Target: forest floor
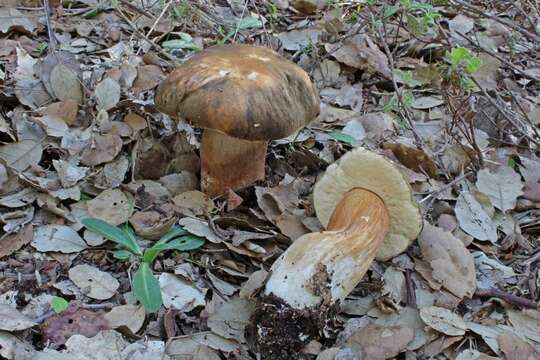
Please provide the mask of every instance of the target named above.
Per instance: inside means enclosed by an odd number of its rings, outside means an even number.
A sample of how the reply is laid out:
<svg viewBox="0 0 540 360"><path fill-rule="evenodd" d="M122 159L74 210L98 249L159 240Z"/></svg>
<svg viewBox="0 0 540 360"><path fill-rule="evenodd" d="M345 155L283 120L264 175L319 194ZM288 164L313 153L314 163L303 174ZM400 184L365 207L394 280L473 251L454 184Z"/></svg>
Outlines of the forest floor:
<svg viewBox="0 0 540 360"><path fill-rule="evenodd" d="M297 358L323 359L540 359L540 3L536 0L497 1L417 0L288 1L230 0L3 0L0 12L0 359L257 359L245 332L273 262L298 236L322 230L312 203L313 186L327 166L358 145L393 159L411 185L424 218L424 230L405 252L387 261L375 261L359 285L343 303L324 336L306 341ZM201 130L157 112L153 100L156 87L174 67L210 45L240 43L270 47L303 68L311 77L321 95L321 115L295 135L269 143L265 181L222 197L210 198L199 190ZM115 243L86 228L80 221L90 216L121 227ZM175 226L177 238L152 261L136 255ZM130 254L124 244L134 241Z"/></svg>

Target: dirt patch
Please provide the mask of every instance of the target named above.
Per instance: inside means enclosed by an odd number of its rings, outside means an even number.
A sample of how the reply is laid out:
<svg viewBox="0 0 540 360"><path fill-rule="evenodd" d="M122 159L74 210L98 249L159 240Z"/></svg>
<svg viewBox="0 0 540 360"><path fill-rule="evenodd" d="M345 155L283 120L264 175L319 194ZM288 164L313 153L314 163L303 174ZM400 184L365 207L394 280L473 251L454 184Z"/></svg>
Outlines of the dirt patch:
<svg viewBox="0 0 540 360"><path fill-rule="evenodd" d="M335 316L338 312L339 304L329 307L321 306L300 310L292 308L280 299L274 296L265 296L250 318L250 322L246 328L246 338L252 350L260 354L262 359L272 359L277 360L296 359L306 344L313 340L323 343L334 341L324 334L333 334Z"/></svg>

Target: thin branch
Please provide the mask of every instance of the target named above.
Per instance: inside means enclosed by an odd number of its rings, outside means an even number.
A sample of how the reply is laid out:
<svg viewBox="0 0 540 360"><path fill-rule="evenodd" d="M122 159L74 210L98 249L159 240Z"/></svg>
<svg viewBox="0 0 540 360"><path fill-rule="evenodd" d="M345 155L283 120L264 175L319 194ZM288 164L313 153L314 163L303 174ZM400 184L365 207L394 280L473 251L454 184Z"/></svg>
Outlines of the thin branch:
<svg viewBox="0 0 540 360"><path fill-rule="evenodd" d="M495 288L492 288L484 290L476 290L475 295L479 297L493 297L498 298L512 305L517 306L521 308L536 309L540 309L540 305L538 302L519 296L511 294Z"/></svg>

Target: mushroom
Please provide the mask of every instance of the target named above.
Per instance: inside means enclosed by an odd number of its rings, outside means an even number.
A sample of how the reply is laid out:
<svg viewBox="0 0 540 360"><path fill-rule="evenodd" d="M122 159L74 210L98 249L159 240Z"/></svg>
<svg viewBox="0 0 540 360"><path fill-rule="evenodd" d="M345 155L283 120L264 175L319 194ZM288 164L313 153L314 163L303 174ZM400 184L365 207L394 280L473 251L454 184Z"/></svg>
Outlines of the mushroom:
<svg viewBox="0 0 540 360"><path fill-rule="evenodd" d="M204 129L200 148L201 164L201 189L209 195L219 195L225 193L227 189L236 190L250 185L258 180L264 179L266 150L269 140L287 137L314 119L319 113L319 99L317 91L304 70L268 48L234 44L213 46L196 55L173 71L159 86L156 92L155 103L158 110L171 116L183 118L193 125Z"/></svg>
<svg viewBox="0 0 540 360"><path fill-rule="evenodd" d="M321 329L313 329L313 324L325 324L329 316L350 293L362 279L375 257L382 259L388 259L404 251L422 230L422 216L412 194L410 186L399 170L391 161L380 155L362 148L357 148L345 154L338 162L331 165L315 185L313 197L317 217L326 228L324 232L310 233L298 238L272 265L271 274L265 286L263 301L254 314L247 335L253 339L255 348L262 353L263 358L285 358L292 356L295 350L291 346L300 347L317 336ZM286 343L270 344L282 332L288 332L289 350L282 350ZM274 353L277 344L284 356ZM291 334L291 329L296 329L297 334Z"/></svg>

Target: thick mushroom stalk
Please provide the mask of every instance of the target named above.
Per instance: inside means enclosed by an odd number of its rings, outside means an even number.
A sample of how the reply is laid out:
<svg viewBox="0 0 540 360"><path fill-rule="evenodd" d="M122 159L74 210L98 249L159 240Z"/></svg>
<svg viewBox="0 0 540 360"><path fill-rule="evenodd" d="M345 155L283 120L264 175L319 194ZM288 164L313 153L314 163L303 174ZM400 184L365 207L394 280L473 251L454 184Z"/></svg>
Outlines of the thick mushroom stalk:
<svg viewBox="0 0 540 360"><path fill-rule="evenodd" d="M228 189L234 190L243 188L250 185L259 180L263 180L265 176L265 160L268 141L249 141L235 138L214 130L206 129L203 133L200 152L201 160L201 185L202 191L208 194L215 195L223 194Z"/></svg>
<svg viewBox="0 0 540 360"><path fill-rule="evenodd" d="M324 330L341 303L361 280L375 258L388 259L404 251L418 235L422 228L422 217L412 195L410 186L397 167L389 160L380 155L362 148L355 148L329 167L315 185L313 197L317 216L327 230L319 233L311 233L298 238L272 265L271 274L266 284L262 301L252 316L250 325L246 329L246 334L255 349L263 358L280 359L296 358L302 347L311 340L322 339Z"/></svg>
<svg viewBox="0 0 540 360"><path fill-rule="evenodd" d="M355 188L346 193L336 207L328 224L327 230L319 233L306 234L295 241L279 259L272 265L271 276L266 285L265 294L278 297L294 308L303 309L324 303L329 304L344 300L366 273L389 229L389 214L382 199L370 190Z"/></svg>

